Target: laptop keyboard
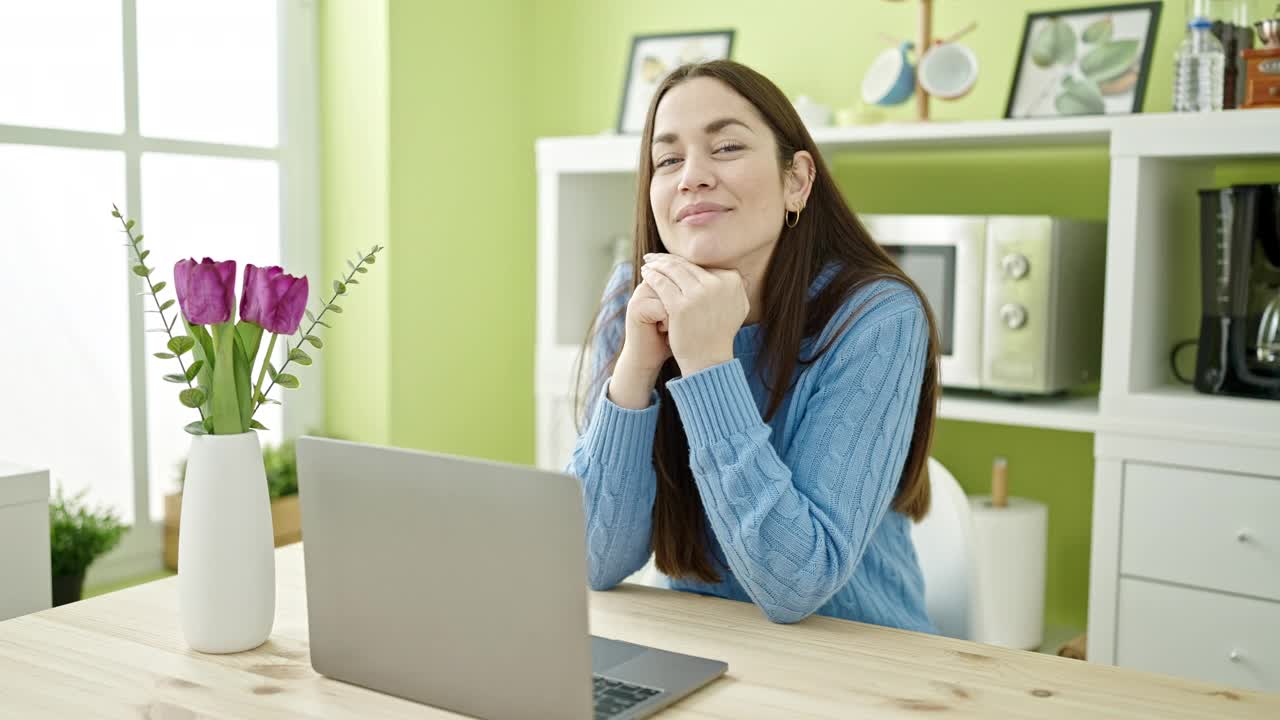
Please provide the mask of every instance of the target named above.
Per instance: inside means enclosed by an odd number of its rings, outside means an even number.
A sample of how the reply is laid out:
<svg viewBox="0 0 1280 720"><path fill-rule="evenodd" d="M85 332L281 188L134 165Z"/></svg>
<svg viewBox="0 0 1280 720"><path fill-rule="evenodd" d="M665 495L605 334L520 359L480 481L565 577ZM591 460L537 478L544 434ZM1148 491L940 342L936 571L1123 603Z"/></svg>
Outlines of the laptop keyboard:
<svg viewBox="0 0 1280 720"><path fill-rule="evenodd" d="M659 694L660 690L624 682L599 675L594 675L594 720L605 720L613 718L632 707Z"/></svg>

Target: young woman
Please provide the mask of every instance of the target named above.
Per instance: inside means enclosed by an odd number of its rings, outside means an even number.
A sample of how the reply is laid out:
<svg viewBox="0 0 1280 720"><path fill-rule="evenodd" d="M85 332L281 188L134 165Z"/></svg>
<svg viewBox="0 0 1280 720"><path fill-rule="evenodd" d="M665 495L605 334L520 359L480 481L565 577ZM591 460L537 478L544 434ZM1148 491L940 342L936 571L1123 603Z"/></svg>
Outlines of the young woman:
<svg viewBox="0 0 1280 720"><path fill-rule="evenodd" d="M925 613L923 580L908 530L929 508L925 469L937 404L938 342L933 318L920 290L877 245L847 206L793 106L771 81L739 63L717 61L680 67L660 85L649 108L641 141L633 263L620 265L610 280L586 350L591 357L584 421L568 470L583 481L591 588L608 589L643 566L651 554L676 589L753 602L774 622L796 622L814 613L922 631L934 631Z"/></svg>

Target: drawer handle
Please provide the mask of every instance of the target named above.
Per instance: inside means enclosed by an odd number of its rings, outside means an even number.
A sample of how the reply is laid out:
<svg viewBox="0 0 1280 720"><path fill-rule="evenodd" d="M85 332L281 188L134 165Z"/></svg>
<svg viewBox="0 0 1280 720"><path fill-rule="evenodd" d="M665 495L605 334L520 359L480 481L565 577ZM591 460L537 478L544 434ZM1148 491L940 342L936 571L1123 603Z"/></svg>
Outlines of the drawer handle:
<svg viewBox="0 0 1280 720"><path fill-rule="evenodd" d="M1242 529L1237 532L1236 537L1237 541L1241 543L1248 542L1251 538L1250 534L1247 529Z"/></svg>
<svg viewBox="0 0 1280 720"><path fill-rule="evenodd" d="M1241 652L1237 650L1233 649L1229 654L1228 658L1232 662L1237 663L1241 662L1243 658Z"/></svg>

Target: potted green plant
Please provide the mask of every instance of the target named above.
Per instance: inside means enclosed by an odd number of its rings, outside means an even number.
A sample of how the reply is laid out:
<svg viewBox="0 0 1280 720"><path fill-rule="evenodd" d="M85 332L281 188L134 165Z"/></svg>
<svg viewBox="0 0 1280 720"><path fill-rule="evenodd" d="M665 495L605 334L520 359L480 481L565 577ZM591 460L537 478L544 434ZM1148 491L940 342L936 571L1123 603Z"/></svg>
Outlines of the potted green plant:
<svg viewBox="0 0 1280 720"><path fill-rule="evenodd" d="M114 548L127 530L115 513L108 509L91 509L83 502L87 489L67 498L59 486L49 505L52 589L52 606L58 606L81 599L86 570L100 556Z"/></svg>

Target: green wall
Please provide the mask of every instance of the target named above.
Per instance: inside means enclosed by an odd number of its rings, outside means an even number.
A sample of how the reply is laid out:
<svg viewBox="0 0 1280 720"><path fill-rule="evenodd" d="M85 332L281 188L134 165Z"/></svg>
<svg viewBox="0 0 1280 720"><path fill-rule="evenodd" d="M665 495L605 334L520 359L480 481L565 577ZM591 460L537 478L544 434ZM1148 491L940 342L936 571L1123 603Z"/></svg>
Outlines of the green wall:
<svg viewBox="0 0 1280 720"><path fill-rule="evenodd" d="M327 281L347 271L346 260L376 244L390 246L388 226L388 88L387 9L385 3L360 0L331 0L320 5L320 94L322 219L324 243L324 281L313 286L317 292L328 292ZM335 316L321 356L325 373L326 432L351 439L385 444L390 441L391 371L390 363L392 315L389 300L392 279L387 261L395 268L395 249L380 254L384 264L375 264L343 303L344 314Z"/></svg>
<svg viewBox="0 0 1280 720"><path fill-rule="evenodd" d="M328 269L335 274L352 246L387 245L384 262L347 304L351 308L327 349L328 430L354 438L525 463L533 462L533 364L536 219L533 142L536 137L596 134L614 127L632 34L730 27L736 30L734 57L769 75L792 99L801 93L837 108L854 105L863 72L883 45L878 32L906 37L915 32L916 4L857 0L796 0L786 3L666 0L633 3L610 0L478 0L465 5L407 0L329 0L322 18L325 223ZM1104 219L1108 206L1108 159L1104 150L1043 150L1029 151L874 152L828 158L853 208L860 212L1046 213ZM1014 491L1051 505L1046 620L1055 625L1085 626L1092 481L1091 435L944 420L939 427L934 453L972 493L986 491L992 458L1008 456ZM936 120L996 119L1002 116L1026 12L1106 2L948 0L936 3L935 32L944 35L976 19L979 28L964 40L979 56L981 75L973 91L960 101L932 103ZM1186 20L1183 0L1166 1L1154 52L1144 109L1163 112L1170 107L1173 56ZM886 112L887 119L910 119L912 104ZM1275 171L1270 166L1244 170L1257 176ZM1253 0L1255 11L1271 8L1267 1Z"/></svg>
<svg viewBox="0 0 1280 720"><path fill-rule="evenodd" d="M399 0L331 0L323 4L321 28L322 161L326 276L341 272L355 248L381 244L388 248L351 297L326 347L327 431L352 439L526 463L533 459L534 217L533 140L527 109L533 92L528 60L535 40L530 32L532 4L513 1L460 4Z"/></svg>
<svg viewBox="0 0 1280 720"><path fill-rule="evenodd" d="M533 391L535 212L533 140L526 109L533 93L527 64L536 38L528 32L532 5L524 2L427 2L400 0L391 3L390 24L391 92L391 242L396 250L392 303L396 317L392 346L393 390L391 436L394 444L523 463L533 462Z"/></svg>

